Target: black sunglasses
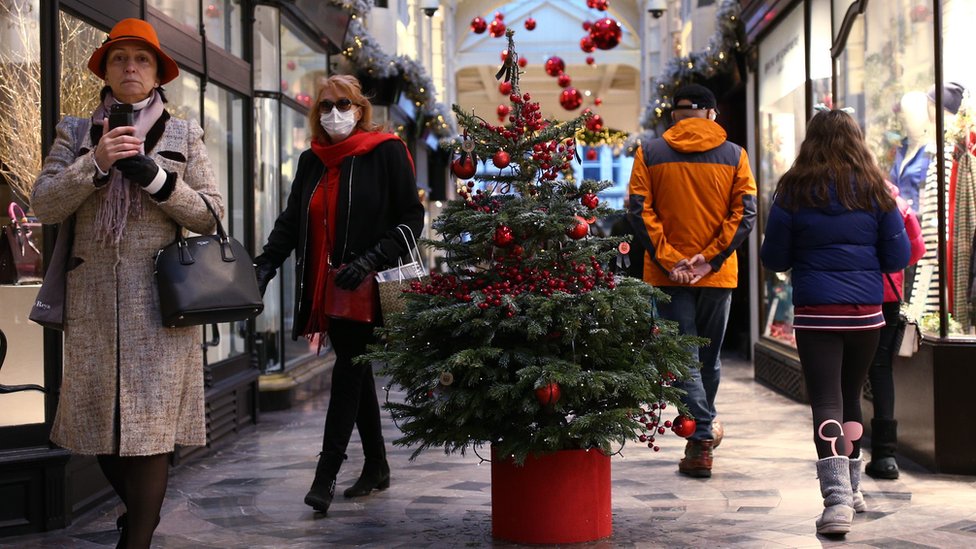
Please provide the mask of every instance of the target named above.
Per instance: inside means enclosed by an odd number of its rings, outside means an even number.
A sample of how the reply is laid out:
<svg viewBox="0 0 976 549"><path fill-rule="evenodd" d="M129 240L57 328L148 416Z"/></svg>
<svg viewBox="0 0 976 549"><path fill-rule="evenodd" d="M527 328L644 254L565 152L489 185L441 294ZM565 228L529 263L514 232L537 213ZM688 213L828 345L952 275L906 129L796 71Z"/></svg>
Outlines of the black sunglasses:
<svg viewBox="0 0 976 549"><path fill-rule="evenodd" d="M353 105L352 101L347 98L341 98L334 102L329 100L322 100L319 104L320 110L326 112L332 111L335 106L339 111L344 112L348 111Z"/></svg>

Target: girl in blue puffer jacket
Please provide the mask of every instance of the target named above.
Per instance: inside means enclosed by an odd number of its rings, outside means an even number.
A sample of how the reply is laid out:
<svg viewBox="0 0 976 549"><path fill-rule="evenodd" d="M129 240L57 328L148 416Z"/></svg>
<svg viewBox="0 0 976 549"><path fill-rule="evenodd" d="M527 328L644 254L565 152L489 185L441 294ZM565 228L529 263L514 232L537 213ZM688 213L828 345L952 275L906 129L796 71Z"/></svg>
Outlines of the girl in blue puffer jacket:
<svg viewBox="0 0 976 549"><path fill-rule="evenodd" d="M825 509L816 526L819 534L844 534L849 531L854 512L864 510L864 501L859 491L860 471L860 438L863 431L860 394L885 321L882 312L883 290L881 273L900 271L908 264L910 248L902 218L886 187L883 175L866 146L861 130L850 115L838 109L817 113L808 124L807 134L793 165L779 181L767 221L761 252L763 266L774 271L792 271L795 339L813 415L814 440L818 456L817 468Z"/></svg>

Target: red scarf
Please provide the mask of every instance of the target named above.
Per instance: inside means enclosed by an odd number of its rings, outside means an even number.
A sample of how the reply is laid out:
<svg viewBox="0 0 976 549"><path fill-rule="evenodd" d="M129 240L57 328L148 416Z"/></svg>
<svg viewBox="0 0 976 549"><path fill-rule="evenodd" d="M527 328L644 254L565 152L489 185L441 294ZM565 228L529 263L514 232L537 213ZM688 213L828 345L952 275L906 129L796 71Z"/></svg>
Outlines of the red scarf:
<svg viewBox="0 0 976 549"><path fill-rule="evenodd" d="M326 294L332 290L327 286L330 255L332 251L336 234L336 224L329 221L337 219L337 212L340 183L341 164L348 157L365 155L383 142L399 138L393 134L357 130L347 138L334 144L312 140L311 149L325 165L326 171L312 195L309 206L308 221L309 229L308 236L306 266L313 278L311 307L310 314L304 333L310 340L318 334L320 349L324 338L322 336L328 329L329 319L325 314L324 307Z"/></svg>

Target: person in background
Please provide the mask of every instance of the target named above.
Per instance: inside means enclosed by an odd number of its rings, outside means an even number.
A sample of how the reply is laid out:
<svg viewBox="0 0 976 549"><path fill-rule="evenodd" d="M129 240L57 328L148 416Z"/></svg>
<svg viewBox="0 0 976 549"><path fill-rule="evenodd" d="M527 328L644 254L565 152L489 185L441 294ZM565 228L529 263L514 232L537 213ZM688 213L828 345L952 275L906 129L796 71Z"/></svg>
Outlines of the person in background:
<svg viewBox="0 0 976 549"><path fill-rule="evenodd" d="M99 466L127 510L116 521L121 532L118 547L149 548L168 484L168 466L175 445L206 445L202 343L201 329L197 326L174 328L163 327L153 275L155 253L171 242L180 226L203 235L213 233L216 223L204 200L222 215L223 204L198 122L176 119L167 112L162 85L178 77L179 67L161 48L154 27L138 18L118 21L103 44L91 55L87 67L106 83L90 119L64 117L32 191L31 206L41 222L55 225L74 215L74 242L68 267L64 325L63 375L57 412L49 435L54 443L77 453L97 456ZM107 114L116 103L133 107L132 124L109 129ZM78 144L75 135L85 135Z"/></svg>
<svg viewBox="0 0 976 549"><path fill-rule="evenodd" d="M635 241L644 252L643 279L669 295L670 303L657 302L660 317L677 322L681 333L708 338L709 343L694 351L702 366L691 370L691 378L675 385L687 391L682 400L696 421L696 431L688 438L684 457L679 463L679 472L692 477L711 477L713 450L721 443L723 432L716 419L715 400L720 380L720 352L730 311L732 290L738 283L738 268L735 251L747 237L754 225L756 212L756 186L745 149L726 140L726 131L715 122L717 102L713 93L703 86L692 84L676 90L672 115L675 124L660 137L638 147L630 180L628 217L635 234Z"/></svg>
<svg viewBox="0 0 976 549"><path fill-rule="evenodd" d="M327 293L332 292L329 270L336 270L334 286L352 291L376 271L393 265L407 252L409 244L397 227L403 224L418 238L423 226L424 210L419 200L413 164L405 143L394 134L382 132L372 121L372 107L355 76L337 75L327 78L307 119L312 137L311 148L302 153L287 204L276 221L261 255L255 259L256 272L262 294L278 269L294 250L297 258L293 339L301 335L323 341L326 334L336 354L321 451L312 484L304 503L325 514L333 501L336 481L354 427L358 427L366 461L358 481L343 493L346 498L362 496L389 486L390 478L372 367L355 361L374 340L374 324L327 317L324 306Z"/></svg>
<svg viewBox="0 0 976 549"><path fill-rule="evenodd" d="M904 298L904 271L897 271L883 276L884 297L882 308L886 324L881 330L878 347L868 372L868 378L870 382L874 415L871 421L871 461L864 470L869 476L879 479L898 479L899 471L895 456L897 445L897 422L894 417L894 404L895 396L892 366L897 349L895 348L901 304ZM886 181L888 190L896 200L911 246L909 265L914 265L925 253L926 249L920 224L910 205L899 196L898 187ZM851 467L860 467L861 460L855 460Z"/></svg>
<svg viewBox="0 0 976 549"><path fill-rule="evenodd" d="M813 438L818 458L816 467L825 509L816 523L817 534L842 535L850 531L854 512L866 509L860 490L860 439L862 434L861 391L885 321L882 311L883 274L902 270L909 262L910 248L903 219L855 120L843 110L823 110L810 119L805 139L792 166L779 180L767 221L760 256L765 267L776 272L792 271L795 339L813 415Z"/></svg>

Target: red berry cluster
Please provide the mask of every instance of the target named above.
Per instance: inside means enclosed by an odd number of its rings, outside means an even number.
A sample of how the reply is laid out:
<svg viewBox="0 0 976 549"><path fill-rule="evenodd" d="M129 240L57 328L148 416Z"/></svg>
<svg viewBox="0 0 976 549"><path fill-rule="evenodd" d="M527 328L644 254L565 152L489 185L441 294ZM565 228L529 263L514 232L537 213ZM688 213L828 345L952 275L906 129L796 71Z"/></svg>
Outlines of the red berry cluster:
<svg viewBox="0 0 976 549"><path fill-rule="evenodd" d="M637 438L640 442L644 443L655 452L661 449L655 444L656 434L662 435L666 433L667 428L671 428L671 421L667 420L662 423L661 418L663 411L668 407L666 402L661 401L652 404L646 407L642 406L639 411L632 416L634 420L640 424L640 426L651 434L642 434Z"/></svg>
<svg viewBox="0 0 976 549"><path fill-rule="evenodd" d="M492 276L473 279L432 273L429 283L412 282L408 292L450 298L465 302L475 301L473 293L480 292L483 298L477 302L480 309L503 306L505 295L514 296L534 293L548 297L558 291L577 295L589 292L601 286L612 290L616 285L613 273L604 271L595 256L591 256L589 265L572 261L565 264L554 263L549 269L522 266L519 259L516 264L497 263L493 269ZM516 245L508 257L521 256L522 249ZM507 316L513 316L516 312L508 305Z"/></svg>
<svg viewBox="0 0 976 549"><path fill-rule="evenodd" d="M497 213L501 205L499 201L491 197L492 196L481 189L474 190L475 184L473 181L469 181L465 184L459 184L457 188L458 195L465 200L468 207L486 213Z"/></svg>
<svg viewBox="0 0 976 549"><path fill-rule="evenodd" d="M532 156L532 160L539 165L541 171L540 180L555 180L560 172L567 170L575 155L575 139L567 139L564 144L556 142L555 140L544 143L537 143L533 145Z"/></svg>

